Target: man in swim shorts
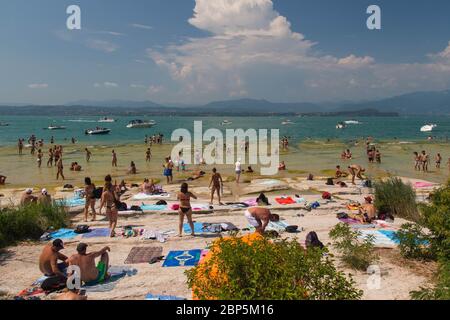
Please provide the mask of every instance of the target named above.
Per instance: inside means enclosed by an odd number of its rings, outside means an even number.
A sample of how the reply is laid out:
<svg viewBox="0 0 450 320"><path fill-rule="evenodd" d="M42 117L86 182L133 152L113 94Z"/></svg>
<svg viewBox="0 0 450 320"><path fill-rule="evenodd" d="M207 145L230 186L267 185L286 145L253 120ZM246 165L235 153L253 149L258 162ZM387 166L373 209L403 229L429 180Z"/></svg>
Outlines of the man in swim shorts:
<svg viewBox="0 0 450 320"><path fill-rule="evenodd" d="M265 208L255 207L250 207L245 212L245 216L250 224L255 228L257 233L263 234L266 228L270 221L276 222L279 221L279 215L275 214L271 214L270 210Z"/></svg>
<svg viewBox="0 0 450 320"><path fill-rule="evenodd" d="M65 279L66 277L62 271L64 269L67 267L67 257L59 252L64 249L63 241L60 239L56 239L51 243L47 244L43 249L41 254L39 258L39 269L45 276L50 277L58 277L61 279ZM62 261L59 264L58 261Z"/></svg>
<svg viewBox="0 0 450 320"><path fill-rule="evenodd" d="M110 247L105 247L99 251L87 253L87 249L88 245L85 243L79 243L77 247L77 254L72 255L68 260L70 265L77 265L80 269L80 273L81 280L85 283L100 283L104 281L108 276L107 272L109 264L109 258L108 251L110 251ZM100 257L100 261L95 266L95 259Z"/></svg>

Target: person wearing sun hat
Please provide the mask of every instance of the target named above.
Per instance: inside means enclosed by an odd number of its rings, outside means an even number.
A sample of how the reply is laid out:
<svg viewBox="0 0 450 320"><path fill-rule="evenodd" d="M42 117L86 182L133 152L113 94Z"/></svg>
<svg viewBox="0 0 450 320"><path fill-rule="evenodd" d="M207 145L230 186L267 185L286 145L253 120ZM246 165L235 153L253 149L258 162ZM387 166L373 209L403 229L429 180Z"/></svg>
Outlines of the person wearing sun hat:
<svg viewBox="0 0 450 320"><path fill-rule="evenodd" d="M35 202L37 201L37 197L33 196L33 189L31 188L27 188L21 198L20 202L21 206L25 206Z"/></svg>
<svg viewBox="0 0 450 320"><path fill-rule="evenodd" d="M38 198L38 202L43 205L50 205L52 201L51 197L48 193L48 192L45 188L43 189L42 189L41 193Z"/></svg>

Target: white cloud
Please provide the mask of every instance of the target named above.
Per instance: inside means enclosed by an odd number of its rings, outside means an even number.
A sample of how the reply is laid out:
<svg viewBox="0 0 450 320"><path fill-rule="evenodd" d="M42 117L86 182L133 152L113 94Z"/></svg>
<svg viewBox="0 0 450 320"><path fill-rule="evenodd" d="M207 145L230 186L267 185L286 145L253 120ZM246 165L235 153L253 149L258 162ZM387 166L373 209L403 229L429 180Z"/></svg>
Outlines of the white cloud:
<svg viewBox="0 0 450 320"><path fill-rule="evenodd" d="M141 84L130 84L130 87L133 88L146 88L146 86Z"/></svg>
<svg viewBox="0 0 450 320"><path fill-rule="evenodd" d="M30 84L27 86L31 89L45 89L49 87L50 86L46 83L33 83L35 84Z"/></svg>
<svg viewBox="0 0 450 320"><path fill-rule="evenodd" d="M133 26L131 27L142 29L148 30L152 30L153 28L152 26L136 23L134 23L130 25Z"/></svg>
<svg viewBox="0 0 450 320"><path fill-rule="evenodd" d="M154 85L150 85L147 90L147 93L151 95L155 95L161 92L164 88L161 86Z"/></svg>
<svg viewBox="0 0 450 320"><path fill-rule="evenodd" d="M94 33L100 34L104 34L114 36L122 36L126 35L123 33L113 31L98 31Z"/></svg>
<svg viewBox="0 0 450 320"><path fill-rule="evenodd" d="M189 19L189 23L197 28L210 33L210 35L202 38L189 38L181 43L171 44L162 49L158 48L147 48L147 54L155 64L168 71L171 76L182 88L178 92L180 97L188 96L192 99L201 100L245 96L283 100L327 99L342 99L363 98L400 93L416 87L418 83L423 84L423 89L437 89L450 85L450 45L443 51L432 56L430 63L424 64L402 64L388 65L379 63L372 57L352 54L342 57L321 54L314 48L317 44L307 39L301 33L293 31L289 20L274 10L272 0L196 0L193 17Z"/></svg>
<svg viewBox="0 0 450 320"><path fill-rule="evenodd" d="M107 82L100 83L96 82L95 84L94 82L94 87L99 88L116 88L120 86L118 84L114 82L110 82L106 81Z"/></svg>
<svg viewBox="0 0 450 320"><path fill-rule="evenodd" d="M102 51L106 53L111 53L117 50L119 47L118 45L109 41L103 40L94 39L90 39L86 41L87 48L88 47L95 50Z"/></svg>

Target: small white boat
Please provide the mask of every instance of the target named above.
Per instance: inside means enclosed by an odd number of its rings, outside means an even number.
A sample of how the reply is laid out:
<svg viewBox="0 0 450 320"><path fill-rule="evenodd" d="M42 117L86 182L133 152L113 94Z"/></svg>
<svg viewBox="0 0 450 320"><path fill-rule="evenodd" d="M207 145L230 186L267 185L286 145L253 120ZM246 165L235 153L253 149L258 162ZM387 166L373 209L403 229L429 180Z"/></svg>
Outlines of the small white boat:
<svg viewBox="0 0 450 320"><path fill-rule="evenodd" d="M85 130L85 134L88 135L103 135L108 134L112 131L110 129L106 128L97 128L93 129L89 129Z"/></svg>
<svg viewBox="0 0 450 320"><path fill-rule="evenodd" d="M436 124L429 124L422 126L420 129L421 132L430 132L434 130L437 126Z"/></svg>
<svg viewBox="0 0 450 320"><path fill-rule="evenodd" d="M5 126L9 126L9 124L8 123L0 122L0 127Z"/></svg>
<svg viewBox="0 0 450 320"><path fill-rule="evenodd" d="M54 126L52 125L50 126L46 129L51 130L63 130L67 128L63 126Z"/></svg>
<svg viewBox="0 0 450 320"><path fill-rule="evenodd" d="M286 120L282 122L282 125L290 125L295 124L290 120Z"/></svg>
<svg viewBox="0 0 450 320"><path fill-rule="evenodd" d="M112 118L109 118L105 117L98 120L99 123L111 123L116 122L116 120Z"/></svg>
<svg viewBox="0 0 450 320"><path fill-rule="evenodd" d="M358 124L360 124L362 123L356 120L348 120L343 122L346 124L356 124L354 125Z"/></svg>
<svg viewBox="0 0 450 320"><path fill-rule="evenodd" d="M155 125L156 123L156 122L152 120L148 121L138 120L133 120L129 122L129 124L125 127L130 128L149 128Z"/></svg>
<svg viewBox="0 0 450 320"><path fill-rule="evenodd" d="M336 129L342 129L346 128L346 127L345 123L340 122L340 124L339 122L336 126Z"/></svg>
<svg viewBox="0 0 450 320"><path fill-rule="evenodd" d="M231 125L232 123L232 122L227 120L223 120L221 124L223 125L221 126Z"/></svg>

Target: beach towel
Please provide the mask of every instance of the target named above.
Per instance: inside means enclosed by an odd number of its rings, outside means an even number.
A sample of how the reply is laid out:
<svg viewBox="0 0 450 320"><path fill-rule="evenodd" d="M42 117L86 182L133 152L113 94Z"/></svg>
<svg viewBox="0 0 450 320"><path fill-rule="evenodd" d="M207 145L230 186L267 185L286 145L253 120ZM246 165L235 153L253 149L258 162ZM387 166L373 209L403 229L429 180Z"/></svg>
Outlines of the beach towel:
<svg viewBox="0 0 450 320"><path fill-rule="evenodd" d="M220 223L220 224L222 228L222 230L227 231L236 231L240 229L237 227L232 223L228 222L223 222L225 223Z"/></svg>
<svg viewBox="0 0 450 320"><path fill-rule="evenodd" d="M136 201L146 200L161 199L170 198L170 194L169 193L153 194L149 195L144 193L138 193L132 197L132 200L138 200Z"/></svg>
<svg viewBox="0 0 450 320"><path fill-rule="evenodd" d="M279 233L285 232L287 227L290 226L287 222L283 221L280 221L276 222L270 221L265 230L268 231L275 231ZM252 231L256 230L256 228L254 226L250 225L247 227Z"/></svg>
<svg viewBox="0 0 450 320"><path fill-rule="evenodd" d="M50 233L50 240L59 239L65 240L69 240L74 238L78 236L79 235L75 233L73 229L64 229L64 228Z"/></svg>
<svg viewBox="0 0 450 320"><path fill-rule="evenodd" d="M436 186L436 184L428 182L416 182L415 184L414 182L414 187L417 188L423 188L432 187Z"/></svg>
<svg viewBox="0 0 450 320"><path fill-rule="evenodd" d="M148 294L145 296L145 300L188 300L185 298L175 296L167 295L158 295Z"/></svg>
<svg viewBox="0 0 450 320"><path fill-rule="evenodd" d="M275 201L280 204L283 205L295 204L296 202L290 197L278 197L280 198L275 198Z"/></svg>
<svg viewBox="0 0 450 320"><path fill-rule="evenodd" d="M161 256L162 254L162 247L133 247L125 261L125 264L129 264L148 263L152 258L156 258Z"/></svg>
<svg viewBox="0 0 450 320"><path fill-rule="evenodd" d="M208 223L194 222L194 233L198 234L207 233L219 233L222 231L222 227L220 223L212 224L213 223ZM190 233L192 232L189 224L185 223L183 226L183 229L185 233Z"/></svg>
<svg viewBox="0 0 450 320"><path fill-rule="evenodd" d="M127 276L132 276L137 274L137 269L127 267L115 266L111 266L108 271L108 273L110 276L109 278L101 283L94 284L90 285L86 284L81 287L88 292L108 292L113 290L116 286L118 281Z"/></svg>
<svg viewBox="0 0 450 320"><path fill-rule="evenodd" d="M228 202L227 204L226 202L226 205L232 208L248 208L249 206L248 204L239 202L232 203Z"/></svg>
<svg viewBox="0 0 450 320"><path fill-rule="evenodd" d="M192 210L195 211L201 211L212 210L211 206L208 204L192 204L191 207L192 205Z"/></svg>
<svg viewBox="0 0 450 320"><path fill-rule="evenodd" d="M397 245L398 241L397 242L393 240L389 237L378 230L359 230L360 234L361 235L357 238L364 239L365 239L370 235L374 236L374 240L373 244L377 247L393 247Z"/></svg>
<svg viewBox="0 0 450 320"><path fill-rule="evenodd" d="M87 233L83 234L82 238L91 238L102 237L106 237L110 236L110 232L111 232L109 228L97 228L95 229L91 229L91 231Z"/></svg>
<svg viewBox="0 0 450 320"><path fill-rule="evenodd" d="M169 232L170 233L174 233L174 231L167 231L161 232L153 230L145 230L142 235L141 239L148 240L157 240L161 243L163 243L167 240Z"/></svg>
<svg viewBox="0 0 450 320"><path fill-rule="evenodd" d="M84 206L85 204L85 199L83 198L74 197L72 198L68 198L60 200L56 200L56 203L59 205L69 207L73 207Z"/></svg>
<svg viewBox="0 0 450 320"><path fill-rule="evenodd" d="M248 199L241 202L243 203L250 207L257 206L258 204L256 200L257 199Z"/></svg>
<svg viewBox="0 0 450 320"><path fill-rule="evenodd" d="M298 204L304 203L305 202L306 204L306 199L302 198L297 198L299 199L295 199L295 202Z"/></svg>
<svg viewBox="0 0 450 320"><path fill-rule="evenodd" d="M201 257L202 251L201 249L193 249L195 250L175 251L170 251L165 260L162 267L169 267L190 266L195 266L198 264Z"/></svg>
<svg viewBox="0 0 450 320"><path fill-rule="evenodd" d="M156 211L167 210L167 205L151 205L143 204L141 207L142 210L145 211Z"/></svg>

